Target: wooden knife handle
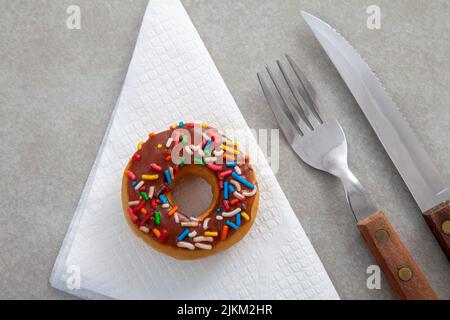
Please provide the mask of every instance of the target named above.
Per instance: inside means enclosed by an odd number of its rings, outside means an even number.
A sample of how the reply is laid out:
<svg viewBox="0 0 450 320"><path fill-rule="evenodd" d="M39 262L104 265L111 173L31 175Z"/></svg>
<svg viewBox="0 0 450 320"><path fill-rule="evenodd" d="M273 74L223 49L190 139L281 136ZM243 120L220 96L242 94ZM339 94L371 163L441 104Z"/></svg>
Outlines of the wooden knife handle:
<svg viewBox="0 0 450 320"><path fill-rule="evenodd" d="M411 256L388 220L381 210L358 222L358 227L362 235L376 259L388 282L396 295L399 299L418 300L428 300L437 299L436 295L419 268Z"/></svg>
<svg viewBox="0 0 450 320"><path fill-rule="evenodd" d="M446 255L448 260L450 261L450 200L449 200L425 212L424 217L429 226L440 245Z"/></svg>

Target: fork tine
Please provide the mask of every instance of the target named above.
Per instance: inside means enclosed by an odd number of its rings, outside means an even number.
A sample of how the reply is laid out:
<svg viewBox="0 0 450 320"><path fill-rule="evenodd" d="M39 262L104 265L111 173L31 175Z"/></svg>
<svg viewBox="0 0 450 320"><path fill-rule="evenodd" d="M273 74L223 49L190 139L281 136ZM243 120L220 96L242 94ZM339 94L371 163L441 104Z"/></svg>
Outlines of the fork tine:
<svg viewBox="0 0 450 320"><path fill-rule="evenodd" d="M267 73L268 71L269 76L273 83L284 105L289 111L291 115L301 134L302 135L303 135L302 126L301 124L302 120L301 116L291 103L286 99L284 94L273 75L271 71L268 67L266 67Z"/></svg>
<svg viewBox="0 0 450 320"><path fill-rule="evenodd" d="M303 107L307 104L306 103L303 98L294 87L294 86L291 80L287 74L284 68L279 60L276 61L276 62L292 94L297 102L297 106L304 121L311 130L315 130L314 129L310 120L309 114L309 110Z"/></svg>
<svg viewBox="0 0 450 320"><path fill-rule="evenodd" d="M282 108L282 106L277 103L274 97L271 93L270 90L264 81L259 73L257 73L257 76L262 89L264 95L276 118L279 125L289 144L292 144L298 134L298 130L296 129L291 121L285 113Z"/></svg>
<svg viewBox="0 0 450 320"><path fill-rule="evenodd" d="M315 102L316 98L316 93L313 86L311 84L306 77L292 58L287 54L285 54L286 57L293 70L296 75L302 86L303 91L305 92L306 98L305 100L309 100L309 105L312 111L317 119L321 123L323 123L322 117L321 117L319 108Z"/></svg>

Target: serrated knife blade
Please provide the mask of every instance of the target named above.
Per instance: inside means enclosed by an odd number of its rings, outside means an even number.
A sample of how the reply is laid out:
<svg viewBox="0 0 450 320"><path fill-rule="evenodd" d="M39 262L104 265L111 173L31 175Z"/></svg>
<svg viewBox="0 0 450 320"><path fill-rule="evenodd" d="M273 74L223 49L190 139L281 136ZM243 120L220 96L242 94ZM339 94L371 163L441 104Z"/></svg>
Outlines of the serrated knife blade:
<svg viewBox="0 0 450 320"><path fill-rule="evenodd" d="M359 105L414 198L433 232L450 261L450 188L409 125L372 70L355 49L331 26L318 18L302 10L302 15L317 39L333 63Z"/></svg>

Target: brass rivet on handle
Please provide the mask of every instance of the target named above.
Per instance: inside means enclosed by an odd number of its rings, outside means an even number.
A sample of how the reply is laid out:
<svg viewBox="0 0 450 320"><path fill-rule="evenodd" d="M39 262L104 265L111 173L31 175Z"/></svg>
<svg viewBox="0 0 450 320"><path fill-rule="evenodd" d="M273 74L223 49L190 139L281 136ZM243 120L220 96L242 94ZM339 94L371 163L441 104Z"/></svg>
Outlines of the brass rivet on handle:
<svg viewBox="0 0 450 320"><path fill-rule="evenodd" d="M375 238L378 244L380 244L388 241L390 237L389 232L384 229L380 229L375 232Z"/></svg>
<svg viewBox="0 0 450 320"><path fill-rule="evenodd" d="M411 269L407 267L403 267L399 269L398 274L399 279L406 282L410 280L411 280L413 274Z"/></svg>
<svg viewBox="0 0 450 320"><path fill-rule="evenodd" d="M450 220L445 220L442 224L442 230L446 235L450 235Z"/></svg>

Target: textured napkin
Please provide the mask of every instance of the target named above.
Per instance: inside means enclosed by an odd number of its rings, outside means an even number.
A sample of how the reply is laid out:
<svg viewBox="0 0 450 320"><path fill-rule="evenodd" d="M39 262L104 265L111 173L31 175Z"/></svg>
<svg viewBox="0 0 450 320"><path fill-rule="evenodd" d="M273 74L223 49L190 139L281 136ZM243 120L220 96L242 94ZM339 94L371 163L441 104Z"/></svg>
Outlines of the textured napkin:
<svg viewBox="0 0 450 320"><path fill-rule="evenodd" d="M254 166L258 177L260 193L260 209L254 225L246 237L230 249L207 258L194 261L179 261L155 251L132 233L123 216L120 195L123 169L139 141L145 140L150 131L158 132L181 120L187 121L200 120L219 128L247 130L251 145L257 146L250 130L179 0L151 0L147 8L135 49L122 90L100 149L53 270L50 280L53 287L84 298L147 299L335 299L339 298L320 260L303 230L258 146Z"/></svg>

